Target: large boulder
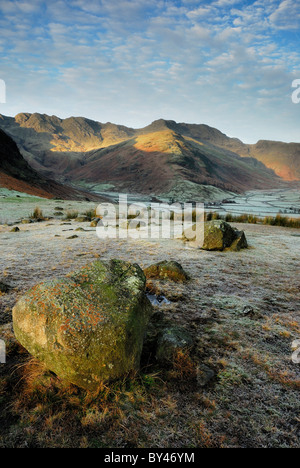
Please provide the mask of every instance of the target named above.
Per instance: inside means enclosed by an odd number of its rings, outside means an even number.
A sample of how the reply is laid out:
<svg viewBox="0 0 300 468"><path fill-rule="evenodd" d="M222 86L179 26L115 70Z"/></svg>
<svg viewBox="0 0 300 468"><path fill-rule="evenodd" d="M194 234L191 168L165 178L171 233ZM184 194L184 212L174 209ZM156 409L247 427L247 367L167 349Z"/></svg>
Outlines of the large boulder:
<svg viewBox="0 0 300 468"><path fill-rule="evenodd" d="M153 309L145 294L145 276L139 266L116 260L106 263L97 261L68 277L37 285L21 298L13 310L13 322L16 339L34 356L44 362L49 369L58 375L61 379L92 391L96 390L101 382L116 379L139 367L144 335Z"/></svg>
<svg viewBox="0 0 300 468"><path fill-rule="evenodd" d="M191 246L201 248L204 250L213 251L222 251L226 250L237 251L248 247L246 238L245 233L234 228L228 223L222 220L212 220L214 221L204 222L204 239L201 245L194 241L190 241L189 244ZM194 228L190 228L184 235L183 239L187 241L192 238L191 233Z"/></svg>
<svg viewBox="0 0 300 468"><path fill-rule="evenodd" d="M215 221L206 222L204 229L204 239L203 250L223 250L231 246L237 236L235 231L229 224L224 221L214 220Z"/></svg>

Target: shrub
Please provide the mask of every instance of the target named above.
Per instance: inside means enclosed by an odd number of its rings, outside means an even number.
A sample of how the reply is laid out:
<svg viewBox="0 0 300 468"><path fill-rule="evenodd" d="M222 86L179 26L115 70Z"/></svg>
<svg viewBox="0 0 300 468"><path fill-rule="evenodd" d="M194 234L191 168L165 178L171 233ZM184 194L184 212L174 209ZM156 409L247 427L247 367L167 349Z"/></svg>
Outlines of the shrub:
<svg viewBox="0 0 300 468"><path fill-rule="evenodd" d="M66 219L70 220L71 219L75 219L77 218L79 213L77 212L79 211L73 210L69 210L71 211L67 211L66 215Z"/></svg>
<svg viewBox="0 0 300 468"><path fill-rule="evenodd" d="M83 213L83 217L84 216L90 221L91 221L95 218L97 217L96 209L90 209Z"/></svg>
<svg viewBox="0 0 300 468"><path fill-rule="evenodd" d="M279 226L283 227L299 229L300 227L300 219L290 218L283 216L279 214L275 217L271 217L269 216L262 219L257 216L250 214L233 215L229 213L225 215L221 215L218 213L210 212L205 214L205 221L218 220L223 220L230 223L260 224L275 226Z"/></svg>
<svg viewBox="0 0 300 468"><path fill-rule="evenodd" d="M31 216L32 219L44 219L44 217L42 211L39 207L36 207L34 210L33 214Z"/></svg>

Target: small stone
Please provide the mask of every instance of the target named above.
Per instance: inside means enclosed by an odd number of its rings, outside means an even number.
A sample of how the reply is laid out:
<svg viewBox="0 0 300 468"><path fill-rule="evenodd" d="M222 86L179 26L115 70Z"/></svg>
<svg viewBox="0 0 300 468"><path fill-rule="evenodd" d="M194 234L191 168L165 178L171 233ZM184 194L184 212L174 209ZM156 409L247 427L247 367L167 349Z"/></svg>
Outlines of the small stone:
<svg viewBox="0 0 300 468"><path fill-rule="evenodd" d="M243 308L243 312L242 312L244 316L254 316L255 314L255 312L252 306L246 306Z"/></svg>
<svg viewBox="0 0 300 468"><path fill-rule="evenodd" d="M33 220L31 219L24 219L20 222L23 224L29 224L33 223Z"/></svg>
<svg viewBox="0 0 300 468"><path fill-rule="evenodd" d="M82 223L84 222L88 222L91 220L87 217L85 216L82 216L78 217L73 221Z"/></svg>
<svg viewBox="0 0 300 468"><path fill-rule="evenodd" d="M202 388L206 386L215 376L215 372L211 369L205 365L201 365L197 367L197 382L198 386Z"/></svg>
<svg viewBox="0 0 300 468"><path fill-rule="evenodd" d="M90 227L97 227L99 222L100 222L101 219L99 218L94 218L91 222Z"/></svg>
<svg viewBox="0 0 300 468"><path fill-rule="evenodd" d="M170 327L162 330L158 339L156 354L156 359L160 364L164 365L172 363L175 355L179 351L185 351L193 346L193 340L189 333L185 329L181 327Z"/></svg>
<svg viewBox="0 0 300 468"><path fill-rule="evenodd" d="M147 279L153 279L170 280L176 282L185 282L189 280L190 276L185 272L183 268L178 262L174 261L163 261L156 264L150 266L144 270L145 275Z"/></svg>

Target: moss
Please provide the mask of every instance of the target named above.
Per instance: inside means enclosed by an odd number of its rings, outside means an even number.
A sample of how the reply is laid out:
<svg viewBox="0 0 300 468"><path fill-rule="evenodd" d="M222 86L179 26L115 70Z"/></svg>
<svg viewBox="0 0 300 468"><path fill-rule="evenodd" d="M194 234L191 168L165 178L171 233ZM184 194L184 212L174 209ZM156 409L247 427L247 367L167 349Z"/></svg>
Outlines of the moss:
<svg viewBox="0 0 300 468"><path fill-rule="evenodd" d="M172 261L164 261L150 266L144 270L145 275L147 279L155 279L170 280L176 282L187 282L191 277L187 274L179 263Z"/></svg>
<svg viewBox="0 0 300 468"><path fill-rule="evenodd" d="M112 260L107 264L98 261L65 279L65 278L38 285L29 291L25 297L20 300L13 310L14 328L17 340L33 355L45 363L48 368L65 380L87 389L94 390L101 382L118 378L139 367L145 329L152 311L151 306L144 293L145 279L142 269L126 262Z"/></svg>

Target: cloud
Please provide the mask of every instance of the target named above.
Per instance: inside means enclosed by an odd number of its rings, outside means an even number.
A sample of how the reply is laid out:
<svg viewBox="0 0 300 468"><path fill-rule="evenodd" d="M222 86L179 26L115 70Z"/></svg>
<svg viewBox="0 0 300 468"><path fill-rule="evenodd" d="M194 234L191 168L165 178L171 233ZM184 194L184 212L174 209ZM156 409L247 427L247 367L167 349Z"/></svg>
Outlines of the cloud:
<svg viewBox="0 0 300 468"><path fill-rule="evenodd" d="M283 0L279 5L277 9L270 15L269 20L272 26L280 29L287 30L296 29L294 30L299 30L300 26L300 5L299 1L289 0Z"/></svg>
<svg viewBox="0 0 300 468"><path fill-rule="evenodd" d="M166 1L130 0L54 0L47 2L41 0L23 1L0 1L0 46L1 72L8 86L8 100L2 112L12 114L23 111L39 111L63 116L82 115L99 120L120 122L132 126L141 126L156 118L163 117L183 121L205 122L231 134L253 140L264 137L260 132L279 134L283 127L278 122L274 128L267 124L266 115L285 115L285 122L290 122L290 134L298 132L295 116L296 108L291 106L289 91L292 80L299 77L299 38L296 26L299 19L299 2L275 0L247 2L224 0L201 2L197 0Z"/></svg>

